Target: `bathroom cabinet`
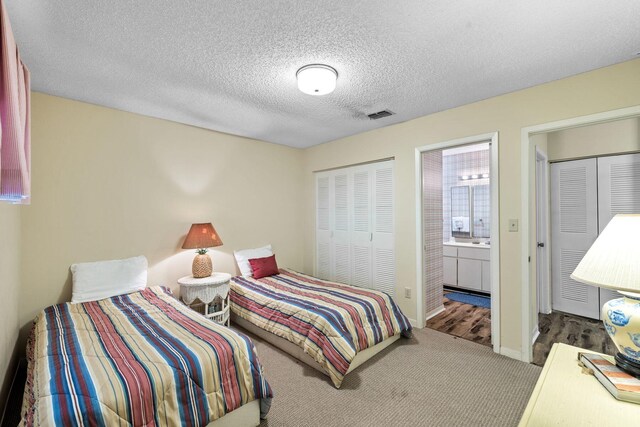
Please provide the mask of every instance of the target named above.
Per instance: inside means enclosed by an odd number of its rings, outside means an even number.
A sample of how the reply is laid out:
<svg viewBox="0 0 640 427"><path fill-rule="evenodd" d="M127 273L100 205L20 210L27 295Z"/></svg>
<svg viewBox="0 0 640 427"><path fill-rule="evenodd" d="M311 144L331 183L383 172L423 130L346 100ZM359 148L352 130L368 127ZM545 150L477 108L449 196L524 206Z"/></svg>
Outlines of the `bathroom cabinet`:
<svg viewBox="0 0 640 427"><path fill-rule="evenodd" d="M454 243L445 243L443 246L443 282L445 285L457 287L464 289L472 290L490 293L491 289L490 268L490 247L486 245L458 244Z"/></svg>

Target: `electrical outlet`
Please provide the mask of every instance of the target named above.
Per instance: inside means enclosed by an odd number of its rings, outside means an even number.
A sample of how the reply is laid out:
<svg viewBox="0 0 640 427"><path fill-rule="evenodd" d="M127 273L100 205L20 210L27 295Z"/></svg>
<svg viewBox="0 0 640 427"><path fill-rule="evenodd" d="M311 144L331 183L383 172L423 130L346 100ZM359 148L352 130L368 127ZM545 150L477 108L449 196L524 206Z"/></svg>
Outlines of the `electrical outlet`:
<svg viewBox="0 0 640 427"><path fill-rule="evenodd" d="M518 230L518 220L516 219L509 219L508 222L509 232L517 232Z"/></svg>
<svg viewBox="0 0 640 427"><path fill-rule="evenodd" d="M403 290L405 290L404 294L405 298L411 298L411 288L407 287Z"/></svg>

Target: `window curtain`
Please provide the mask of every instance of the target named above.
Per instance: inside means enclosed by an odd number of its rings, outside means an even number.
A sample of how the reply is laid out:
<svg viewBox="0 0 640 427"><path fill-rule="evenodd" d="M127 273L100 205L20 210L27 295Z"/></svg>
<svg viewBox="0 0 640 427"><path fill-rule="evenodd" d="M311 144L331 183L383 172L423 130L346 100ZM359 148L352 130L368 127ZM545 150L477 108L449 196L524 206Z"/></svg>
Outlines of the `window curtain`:
<svg viewBox="0 0 640 427"><path fill-rule="evenodd" d="M1 59L0 110L0 200L16 203L28 204L30 200L30 80L28 69L21 60L8 17L4 2L0 0Z"/></svg>

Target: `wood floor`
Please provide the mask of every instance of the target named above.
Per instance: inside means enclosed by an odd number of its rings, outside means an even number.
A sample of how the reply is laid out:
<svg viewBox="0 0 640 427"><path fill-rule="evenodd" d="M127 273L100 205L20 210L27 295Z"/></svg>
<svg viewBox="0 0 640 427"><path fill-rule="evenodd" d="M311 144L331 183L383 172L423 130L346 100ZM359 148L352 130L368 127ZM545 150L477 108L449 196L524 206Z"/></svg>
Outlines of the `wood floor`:
<svg viewBox="0 0 640 427"><path fill-rule="evenodd" d="M426 322L426 327L432 329L484 345L491 346L491 309L480 307L449 300L445 294L443 300L445 311L430 319Z"/></svg>
<svg viewBox="0 0 640 427"><path fill-rule="evenodd" d="M550 351L553 343L563 343L611 355L615 354L616 350L604 327L603 323L599 320L595 320L560 312L554 312L550 314L539 314L539 328L540 334L533 347L533 363L539 366L543 366Z"/></svg>

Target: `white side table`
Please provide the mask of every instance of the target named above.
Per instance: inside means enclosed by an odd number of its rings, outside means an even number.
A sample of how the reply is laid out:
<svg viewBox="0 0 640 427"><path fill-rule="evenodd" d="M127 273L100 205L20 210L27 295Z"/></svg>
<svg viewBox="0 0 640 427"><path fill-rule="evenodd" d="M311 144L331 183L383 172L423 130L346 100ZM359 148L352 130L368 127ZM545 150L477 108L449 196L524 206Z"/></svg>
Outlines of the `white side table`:
<svg viewBox="0 0 640 427"><path fill-rule="evenodd" d="M562 426L581 426L616 427L637 425L640 418L640 405L623 401L616 400L594 376L583 373L578 361L578 352L593 352L565 344L555 343L551 350L519 424L520 427Z"/></svg>
<svg viewBox="0 0 640 427"><path fill-rule="evenodd" d="M229 282L232 276L227 273L214 272L211 276L203 278L195 278L192 276L186 276L177 280L180 287L181 300L186 304L190 305L197 299L205 304L205 317L209 318L219 324L229 326L229 306L228 295L230 287ZM209 313L209 305L219 296L222 301L222 307L220 311Z"/></svg>

